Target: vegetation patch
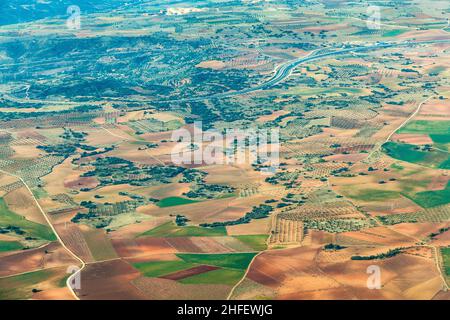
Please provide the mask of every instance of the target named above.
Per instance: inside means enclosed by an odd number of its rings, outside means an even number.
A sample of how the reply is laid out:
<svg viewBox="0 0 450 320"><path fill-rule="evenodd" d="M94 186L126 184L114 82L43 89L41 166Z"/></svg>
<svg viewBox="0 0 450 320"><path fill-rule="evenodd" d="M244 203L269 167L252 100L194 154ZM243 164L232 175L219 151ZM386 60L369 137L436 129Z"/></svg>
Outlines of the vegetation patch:
<svg viewBox="0 0 450 320"><path fill-rule="evenodd" d="M11 251L20 250L24 248L19 242L15 241L0 241L0 252L4 252Z"/></svg>
<svg viewBox="0 0 450 320"><path fill-rule="evenodd" d="M433 142L441 144L445 144L450 143L450 134L430 134L430 136L433 141Z"/></svg>
<svg viewBox="0 0 450 320"><path fill-rule="evenodd" d="M0 279L0 300L16 300L29 299L32 297L33 291L38 285L53 275L53 272L49 270L42 270L19 275Z"/></svg>
<svg viewBox="0 0 450 320"><path fill-rule="evenodd" d="M441 248L441 252L443 259L443 265L445 273L448 279L449 276L450 278L450 247L444 247L446 248Z"/></svg>
<svg viewBox="0 0 450 320"><path fill-rule="evenodd" d="M262 251L266 249L267 247L266 241L268 237L267 235L237 235L239 236L234 236L234 237L242 242L256 251Z"/></svg>
<svg viewBox="0 0 450 320"><path fill-rule="evenodd" d="M395 199L400 197L400 193L396 191L385 190L373 189L365 189L352 193L347 193L346 196L351 199L370 202L374 202Z"/></svg>
<svg viewBox="0 0 450 320"><path fill-rule="evenodd" d="M448 158L448 153L441 151L432 149L431 146L418 146L410 144L405 144L392 142L388 142L383 145L384 152L393 158L407 162L419 164L430 167L438 167L442 164L446 162Z"/></svg>
<svg viewBox="0 0 450 320"><path fill-rule="evenodd" d="M20 236L43 239L50 241L55 241L56 237L50 228L50 227L27 220L23 217L9 210L9 209L3 198L0 198L0 233L14 233Z"/></svg>
<svg viewBox="0 0 450 320"><path fill-rule="evenodd" d="M205 227L207 228L224 226L244 224L249 222L254 219L260 219L267 218L272 211L273 211L273 207L268 205L263 204L258 206L254 206L251 211L245 214L245 216L238 219L229 221L221 222L206 223L200 224L201 227Z"/></svg>
<svg viewBox="0 0 450 320"><path fill-rule="evenodd" d="M398 133L405 133L424 134L435 135L450 134L450 121L439 121L419 120L410 122L398 131Z"/></svg>
<svg viewBox="0 0 450 320"><path fill-rule="evenodd" d="M175 272L180 271L191 268L196 266L196 264L183 261L177 261L151 261L145 262L133 263L133 266L141 272L144 276L149 277L159 277L170 274Z"/></svg>
<svg viewBox="0 0 450 320"><path fill-rule="evenodd" d="M346 248L347 247L336 244L331 243L329 244L328 244L324 246L324 250L329 251L336 251L341 250Z"/></svg>
<svg viewBox="0 0 450 320"><path fill-rule="evenodd" d="M185 278L179 281L184 284L218 284L233 285L239 281L243 276L245 272L244 270L224 269L215 270L199 274Z"/></svg>
<svg viewBox="0 0 450 320"><path fill-rule="evenodd" d="M386 32L381 36L385 37L394 37L402 34L406 32L406 30L396 29L394 30L393 30Z"/></svg>
<svg viewBox="0 0 450 320"><path fill-rule="evenodd" d="M351 259L354 260L373 260L390 258L395 256L401 253L402 252L400 248L396 248L396 249L389 250L387 253L377 254L379 255L363 256L352 256Z"/></svg>
<svg viewBox="0 0 450 320"><path fill-rule="evenodd" d="M145 277L164 277L168 278L173 276L176 272L188 271L193 268L203 268L207 266L215 267L208 269L211 271L202 272L184 277L176 281L186 284L218 284L233 285L241 279L244 274L247 267L255 255L255 253L218 254L180 254L176 256L182 260L174 261L154 261L134 263L133 266L141 272ZM217 267L221 269L211 270Z"/></svg>
<svg viewBox="0 0 450 320"><path fill-rule="evenodd" d="M444 190L439 190L427 191L419 192L412 196L404 195L406 196L415 202L419 205L424 208L430 208L439 206L444 205L450 203L450 181Z"/></svg>

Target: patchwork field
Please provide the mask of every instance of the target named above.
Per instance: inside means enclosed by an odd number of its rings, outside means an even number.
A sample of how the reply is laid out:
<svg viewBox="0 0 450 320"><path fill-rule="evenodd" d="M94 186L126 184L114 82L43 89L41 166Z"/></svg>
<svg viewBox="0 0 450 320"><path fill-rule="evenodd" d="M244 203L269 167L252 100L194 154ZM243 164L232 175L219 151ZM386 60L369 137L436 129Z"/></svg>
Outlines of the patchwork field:
<svg viewBox="0 0 450 320"><path fill-rule="evenodd" d="M73 26L67 14L67 1L41 1L25 6L22 0L9 0L3 6L0 32L0 299L156 299L446 299L449 287L450 201L450 30L448 26L449 1L315 1L214 1L170 0L140 1L137 5L121 0L80 2L81 24ZM71 269L81 276L81 289L70 290L67 286ZM380 271L381 283L376 290L368 285L373 267ZM379 22L368 13L379 8Z"/></svg>

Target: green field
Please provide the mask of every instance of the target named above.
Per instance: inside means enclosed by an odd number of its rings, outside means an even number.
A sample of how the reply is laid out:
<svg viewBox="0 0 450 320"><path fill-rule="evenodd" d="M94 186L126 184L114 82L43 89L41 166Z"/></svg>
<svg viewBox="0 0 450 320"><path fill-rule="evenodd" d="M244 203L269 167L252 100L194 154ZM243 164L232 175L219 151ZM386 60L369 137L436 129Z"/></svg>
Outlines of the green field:
<svg viewBox="0 0 450 320"><path fill-rule="evenodd" d="M400 193L396 191L385 190L371 189L363 189L356 192L349 192L345 191L345 196L352 199L361 201L374 202L379 201L390 200L395 199L400 197Z"/></svg>
<svg viewBox="0 0 450 320"><path fill-rule="evenodd" d="M450 247L445 247L447 248L441 248L441 252L443 259L444 270L447 277L448 278L450 278Z"/></svg>
<svg viewBox="0 0 450 320"><path fill-rule="evenodd" d="M443 205L450 203L450 181L444 190L425 191L416 193L415 195L404 195L406 196L415 202L419 205L424 208L430 208Z"/></svg>
<svg viewBox="0 0 450 320"><path fill-rule="evenodd" d="M112 259L117 258L117 254L114 249L111 243L107 237L101 235L101 231L97 230L92 230L84 233L84 237L89 248L95 260L98 261L108 260Z"/></svg>
<svg viewBox="0 0 450 320"><path fill-rule="evenodd" d="M418 146L410 144L397 143L393 142L388 142L383 145L383 151L387 154L393 158L404 161L412 163L420 164L429 167L434 167L445 168L446 163L448 163L449 155L447 152L436 150L427 151L417 150Z"/></svg>
<svg viewBox="0 0 450 320"><path fill-rule="evenodd" d="M395 170L400 171L401 171L405 168L403 166L398 163L395 163L390 166L390 167Z"/></svg>
<svg viewBox="0 0 450 320"><path fill-rule="evenodd" d="M162 277L180 271L203 265L215 266L221 268L210 271L184 278L178 281L185 284L218 284L233 285L242 278L249 264L255 255L255 253L218 254L194 254L180 253L176 256L182 260L174 261L153 261L133 263L133 266L141 272L145 277Z"/></svg>
<svg viewBox="0 0 450 320"><path fill-rule="evenodd" d="M289 90L289 94L307 96L315 96L320 94L324 95L325 94L342 94L342 93L351 95L362 94L363 90L358 88L336 87L325 88L315 87L305 87L297 86L299 87L294 87Z"/></svg>
<svg viewBox="0 0 450 320"><path fill-rule="evenodd" d="M36 287L41 283L53 275L53 272L49 270L41 270L16 276L0 279L0 300L9 300L30 299L32 296L32 289Z"/></svg>
<svg viewBox="0 0 450 320"><path fill-rule="evenodd" d="M447 70L447 67L445 66L437 66L435 67L434 67L428 70L428 74L431 75L438 75Z"/></svg>
<svg viewBox="0 0 450 320"><path fill-rule="evenodd" d="M408 30L404 30L396 29L397 30L392 30L384 33L383 36L384 37L394 37L402 34L406 32Z"/></svg>
<svg viewBox="0 0 450 320"><path fill-rule="evenodd" d="M134 263L133 266L141 272L144 276L149 277L158 277L170 274L179 271L191 268L196 266L196 264L190 263L183 261L150 261L148 262L144 262Z"/></svg>
<svg viewBox="0 0 450 320"><path fill-rule="evenodd" d="M441 144L445 144L450 143L450 133L448 134L430 134L430 136L433 141L433 142Z"/></svg>
<svg viewBox="0 0 450 320"><path fill-rule="evenodd" d="M143 233L139 236L164 237L197 237L201 236L205 237L212 236L226 236L227 232L225 227L206 228L194 226L190 226L178 227L175 223L171 222L166 223L161 225Z"/></svg>
<svg viewBox="0 0 450 320"><path fill-rule="evenodd" d="M185 254L181 253L176 255L186 262L191 263L202 265L218 266L219 267L235 269L246 269L252 259L255 255L255 253L247 253L225 254Z"/></svg>
<svg viewBox="0 0 450 320"><path fill-rule="evenodd" d="M195 203L199 202L199 201L188 199L180 197L168 197L163 199L162 199L156 203L157 206L161 208L170 207L175 206L188 204Z"/></svg>
<svg viewBox="0 0 450 320"><path fill-rule="evenodd" d="M413 133L418 134L437 135L441 135L450 134L450 121L437 121L419 120L410 122L398 131L398 133Z"/></svg>
<svg viewBox="0 0 450 320"><path fill-rule="evenodd" d="M20 242L14 241L0 241L0 252L4 252L11 251L19 250L23 249L23 247Z"/></svg>
<svg viewBox="0 0 450 320"><path fill-rule="evenodd" d="M224 269L218 269L211 271L207 272L188 277L181 280L178 282L185 284L218 284L233 285L239 281L243 276L245 272L244 270Z"/></svg>
<svg viewBox="0 0 450 320"><path fill-rule="evenodd" d="M241 235L237 236L233 236L256 251L262 251L266 249L267 248L266 241L268 237L267 235Z"/></svg>
<svg viewBox="0 0 450 320"><path fill-rule="evenodd" d="M29 236L38 238L50 241L55 241L56 237L50 228L50 227L27 220L23 217L9 210L7 205L4 200L5 199L0 198L0 227L5 228L11 226L19 227L23 231L25 232L24 236Z"/></svg>

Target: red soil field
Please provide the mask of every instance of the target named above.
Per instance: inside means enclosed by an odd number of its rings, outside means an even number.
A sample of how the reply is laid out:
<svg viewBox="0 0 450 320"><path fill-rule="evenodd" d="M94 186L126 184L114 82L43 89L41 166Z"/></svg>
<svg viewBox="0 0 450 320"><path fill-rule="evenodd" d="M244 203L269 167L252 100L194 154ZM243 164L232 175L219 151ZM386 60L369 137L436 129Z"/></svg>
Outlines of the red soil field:
<svg viewBox="0 0 450 320"><path fill-rule="evenodd" d="M179 280L192 276L199 274L200 274L219 269L218 267L209 266L203 265L195 267L189 269L180 271L161 277L159 278L162 278L170 280Z"/></svg>

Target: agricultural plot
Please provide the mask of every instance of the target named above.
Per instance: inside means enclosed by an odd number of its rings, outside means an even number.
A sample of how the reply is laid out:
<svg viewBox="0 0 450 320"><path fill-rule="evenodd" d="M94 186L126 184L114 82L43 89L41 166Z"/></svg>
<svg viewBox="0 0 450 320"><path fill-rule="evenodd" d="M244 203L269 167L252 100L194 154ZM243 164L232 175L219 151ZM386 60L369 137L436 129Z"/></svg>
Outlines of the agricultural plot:
<svg viewBox="0 0 450 320"><path fill-rule="evenodd" d="M0 300L19 300L35 298L36 299L41 291L48 291L60 288L64 288L65 284L64 278L66 277L65 270L59 269L55 270L47 270L37 271L21 275L0 279ZM67 293L60 294L60 298L67 299L71 295Z"/></svg>
<svg viewBox="0 0 450 320"><path fill-rule="evenodd" d="M144 232L141 236L162 237L188 237L211 236L223 236L227 234L225 227L206 228L195 226L184 226L178 227L172 222L168 222L148 231Z"/></svg>
<svg viewBox="0 0 450 320"><path fill-rule="evenodd" d="M0 198L0 227L1 233L15 235L23 239L27 240L31 240L31 238L35 238L37 240L55 241L56 237L52 231L47 225L43 225L27 220L23 217L15 213L10 211L8 207L5 203L4 199Z"/></svg>
<svg viewBox="0 0 450 320"><path fill-rule="evenodd" d="M441 254L443 258L443 266L445 274L448 280L449 278L450 280L450 248L441 248Z"/></svg>
<svg viewBox="0 0 450 320"><path fill-rule="evenodd" d="M157 206L163 208L189 204L199 202L196 200L188 199L180 197L169 197L160 200L157 202Z"/></svg>
<svg viewBox="0 0 450 320"><path fill-rule="evenodd" d="M235 238L247 245L256 251L262 251L266 249L267 247L266 243L268 236L266 235L237 235L233 237Z"/></svg>
<svg viewBox="0 0 450 320"><path fill-rule="evenodd" d="M449 169L449 165L450 161L448 152L444 152L440 150L435 150L426 146L425 147L421 147L409 144L401 144L392 142L388 142L383 145L383 150L390 156L396 159L435 168Z"/></svg>
<svg viewBox="0 0 450 320"><path fill-rule="evenodd" d="M157 277L170 280L177 281L184 284L192 284L196 285L209 284L233 285L239 281L242 277L246 268L255 254L253 253L237 253L233 254L176 254L180 260L139 262L133 264L145 277Z"/></svg>
<svg viewBox="0 0 450 320"><path fill-rule="evenodd" d="M0 241L0 252L4 252L20 250L24 248L20 242L14 241Z"/></svg>
<svg viewBox="0 0 450 320"><path fill-rule="evenodd" d="M304 227L302 222L297 220L292 220L284 219L279 215L276 219L276 224L272 234L270 238L270 244L273 245L299 243L303 240L304 232Z"/></svg>

